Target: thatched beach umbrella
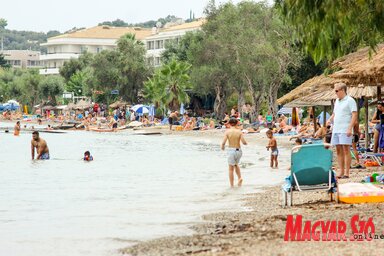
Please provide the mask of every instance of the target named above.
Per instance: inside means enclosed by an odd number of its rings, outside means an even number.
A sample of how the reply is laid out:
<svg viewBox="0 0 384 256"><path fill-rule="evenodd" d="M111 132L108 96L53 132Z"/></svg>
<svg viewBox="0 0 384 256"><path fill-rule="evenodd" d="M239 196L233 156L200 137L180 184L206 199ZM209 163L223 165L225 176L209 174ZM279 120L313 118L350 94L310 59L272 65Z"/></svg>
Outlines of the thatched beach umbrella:
<svg viewBox="0 0 384 256"><path fill-rule="evenodd" d="M81 100L76 104L75 108L78 109L79 109L83 110L88 108L92 105L90 103L85 101L86 100Z"/></svg>
<svg viewBox="0 0 384 256"><path fill-rule="evenodd" d="M76 105L75 104L71 102L71 103L68 104L66 108L66 109L71 110L75 109L76 107Z"/></svg>
<svg viewBox="0 0 384 256"><path fill-rule="evenodd" d="M118 100L118 101L115 102L109 105L110 108L114 108L123 107L129 105L127 102Z"/></svg>
<svg viewBox="0 0 384 256"><path fill-rule="evenodd" d="M297 99L309 94L311 94L321 90L324 90L324 88L330 88L336 83L341 81L324 75L319 75L308 80L285 95L277 100L278 105L283 105Z"/></svg>
<svg viewBox="0 0 384 256"><path fill-rule="evenodd" d="M347 94L353 98L357 99L362 98L370 98L368 99L374 98L377 96L377 92L376 88L370 86L366 86L362 84L358 84L360 85L354 87L352 86L347 88ZM318 102L335 100L337 97L333 89L334 88L328 88L327 90L323 90L304 96L300 98L300 100L314 103Z"/></svg>
<svg viewBox="0 0 384 256"><path fill-rule="evenodd" d="M347 84L358 84L362 83L368 86L376 86L384 83L384 44L381 44L377 47L376 52L370 54L368 46L355 52L347 55L334 61L332 66L337 66L343 69L329 76L338 79L343 79L347 81Z"/></svg>
<svg viewBox="0 0 384 256"><path fill-rule="evenodd" d="M49 111L54 110L54 107L50 105L47 105L41 108L45 111Z"/></svg>

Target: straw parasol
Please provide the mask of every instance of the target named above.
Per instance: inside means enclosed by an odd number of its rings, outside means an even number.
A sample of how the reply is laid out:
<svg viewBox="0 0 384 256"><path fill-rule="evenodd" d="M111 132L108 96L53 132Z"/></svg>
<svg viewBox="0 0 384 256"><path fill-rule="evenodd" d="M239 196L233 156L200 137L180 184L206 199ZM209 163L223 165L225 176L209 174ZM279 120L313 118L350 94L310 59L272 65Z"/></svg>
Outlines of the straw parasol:
<svg viewBox="0 0 384 256"><path fill-rule="evenodd" d="M304 107L321 106L331 106L331 101L306 101L301 98L298 98L284 105L284 107Z"/></svg>
<svg viewBox="0 0 384 256"><path fill-rule="evenodd" d="M81 110L89 108L89 107L92 105L84 100L80 100L75 106L76 109L81 109Z"/></svg>
<svg viewBox="0 0 384 256"><path fill-rule="evenodd" d="M71 102L71 103L68 104L66 108L67 109L72 110L76 108L76 105L75 104Z"/></svg>
<svg viewBox="0 0 384 256"><path fill-rule="evenodd" d="M54 110L54 107L50 105L47 105L41 108L45 111L49 111Z"/></svg>
<svg viewBox="0 0 384 256"><path fill-rule="evenodd" d="M327 90L323 90L301 97L299 100L306 102L313 102L316 106L318 102L335 100L337 97L333 89L332 88ZM350 96L357 99L362 97L367 98L373 98L377 96L377 91L375 87L369 86L365 86L362 84L357 85L359 86L353 87L353 86L348 88L347 93Z"/></svg>
<svg viewBox="0 0 384 256"><path fill-rule="evenodd" d="M330 89L335 83L339 82L341 81L324 75L321 75L314 77L306 81L302 84L294 89L290 92L277 100L277 102L280 106L287 103L304 96L318 91L321 90L325 90L324 88Z"/></svg>
<svg viewBox="0 0 384 256"><path fill-rule="evenodd" d="M379 44L375 53L371 53L369 47L366 47L355 52L338 59L333 62L332 67L338 66L343 69L329 76L338 79L342 79L347 80L347 84L356 84L363 83L367 86L376 86L384 83L384 44Z"/></svg>
<svg viewBox="0 0 384 256"><path fill-rule="evenodd" d="M127 102L118 100L118 101L115 102L109 105L109 107L114 108L123 107L129 105Z"/></svg>

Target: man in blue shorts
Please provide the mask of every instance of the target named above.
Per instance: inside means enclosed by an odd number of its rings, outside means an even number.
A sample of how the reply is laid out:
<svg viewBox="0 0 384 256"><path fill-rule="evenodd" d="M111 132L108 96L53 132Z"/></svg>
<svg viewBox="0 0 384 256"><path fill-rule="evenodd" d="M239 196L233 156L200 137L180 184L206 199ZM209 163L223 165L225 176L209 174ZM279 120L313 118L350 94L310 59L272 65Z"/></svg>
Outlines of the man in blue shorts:
<svg viewBox="0 0 384 256"><path fill-rule="evenodd" d="M338 178L349 178L350 171L351 159L350 148L352 144L353 134L353 128L357 121L357 106L355 100L351 97L347 95L347 88L346 84L342 83L336 83L334 87L335 92L337 96L335 103L334 110L332 115L329 120L334 121L332 133L331 144L336 146L338 165L340 170Z"/></svg>
<svg viewBox="0 0 384 256"><path fill-rule="evenodd" d="M31 147L31 152L32 160L34 160L35 154L35 149L36 147L37 157L36 159L41 160L48 160L50 159L49 150L46 142L44 139L40 138L39 133L38 131L34 131L32 134Z"/></svg>

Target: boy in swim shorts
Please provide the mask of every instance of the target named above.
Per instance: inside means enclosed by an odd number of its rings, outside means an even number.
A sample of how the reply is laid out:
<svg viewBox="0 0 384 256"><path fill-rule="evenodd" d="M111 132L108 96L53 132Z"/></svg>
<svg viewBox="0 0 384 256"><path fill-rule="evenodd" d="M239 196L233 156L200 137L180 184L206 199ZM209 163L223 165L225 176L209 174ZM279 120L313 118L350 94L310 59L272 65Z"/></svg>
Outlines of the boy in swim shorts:
<svg viewBox="0 0 384 256"><path fill-rule="evenodd" d="M84 156L83 160L86 161L93 161L93 157L90 153L90 151L86 151L84 154Z"/></svg>
<svg viewBox="0 0 384 256"><path fill-rule="evenodd" d="M239 164L242 154L240 144L240 140L244 145L248 145L247 144L240 129L237 129L238 120L234 118L231 118L228 123L229 123L230 127L225 133L223 141L220 148L224 151L227 140L229 144L228 153L229 176L230 185L233 189L234 185L234 172L235 170L238 178L238 184L239 188L242 185L243 179L242 180Z"/></svg>
<svg viewBox="0 0 384 256"><path fill-rule="evenodd" d="M278 162L277 160L279 152L277 146L277 142L275 138L274 139L272 130L268 130L266 133L268 138L269 138L269 142L267 146L267 150L271 149L271 156L270 167L278 169Z"/></svg>

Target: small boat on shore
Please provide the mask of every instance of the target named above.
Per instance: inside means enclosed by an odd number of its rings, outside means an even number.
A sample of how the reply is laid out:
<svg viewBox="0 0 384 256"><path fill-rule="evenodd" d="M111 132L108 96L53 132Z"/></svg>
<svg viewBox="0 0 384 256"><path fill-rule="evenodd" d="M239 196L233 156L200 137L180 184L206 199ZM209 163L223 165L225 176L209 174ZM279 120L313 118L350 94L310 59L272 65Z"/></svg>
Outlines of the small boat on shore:
<svg viewBox="0 0 384 256"><path fill-rule="evenodd" d="M89 129L90 131L99 132L114 132L115 130L108 128L104 128L90 127Z"/></svg>
<svg viewBox="0 0 384 256"><path fill-rule="evenodd" d="M142 130L138 130L134 132L133 135L162 135L162 133L157 131L150 131Z"/></svg>

